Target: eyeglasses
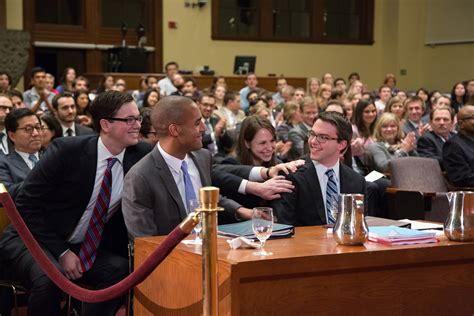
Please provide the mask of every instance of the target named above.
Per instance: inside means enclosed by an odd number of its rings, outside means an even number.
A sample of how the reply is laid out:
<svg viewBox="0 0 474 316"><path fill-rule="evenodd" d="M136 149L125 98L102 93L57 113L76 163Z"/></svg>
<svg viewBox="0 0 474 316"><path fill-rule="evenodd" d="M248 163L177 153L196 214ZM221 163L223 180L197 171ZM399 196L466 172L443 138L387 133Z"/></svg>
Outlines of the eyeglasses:
<svg viewBox="0 0 474 316"><path fill-rule="evenodd" d="M207 103L202 103L200 104L204 107L209 107L214 108L215 106L215 104Z"/></svg>
<svg viewBox="0 0 474 316"><path fill-rule="evenodd" d="M135 117L129 116L131 117L121 118L102 118L111 121L117 121L124 122L128 125L131 126L137 121L140 123L142 123L143 119L143 116L139 116Z"/></svg>
<svg viewBox="0 0 474 316"><path fill-rule="evenodd" d="M322 144L325 143L330 140L338 140L338 138L333 138L327 135L323 134L317 134L312 131L309 131L307 135L308 139L310 140L314 138L316 138L317 141Z"/></svg>
<svg viewBox="0 0 474 316"><path fill-rule="evenodd" d="M39 132L48 128L45 128L45 126L41 125L38 125L32 126L29 125L21 128L17 128L17 130L23 130L27 133L31 134L34 131L32 130L37 130Z"/></svg>

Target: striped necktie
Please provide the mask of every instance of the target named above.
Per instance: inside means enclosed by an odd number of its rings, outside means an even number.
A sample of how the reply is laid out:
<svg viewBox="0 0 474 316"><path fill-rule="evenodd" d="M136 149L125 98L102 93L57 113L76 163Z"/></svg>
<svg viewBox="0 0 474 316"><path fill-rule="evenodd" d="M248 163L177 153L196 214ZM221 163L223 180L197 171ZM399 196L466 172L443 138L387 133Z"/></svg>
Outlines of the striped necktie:
<svg viewBox="0 0 474 316"><path fill-rule="evenodd" d="M85 237L80 249L79 256L81 263L82 271L85 272L89 270L93 264L96 258L97 250L99 247L101 241L101 237L106 219L110 202L112 183L112 172L111 170L113 166L118 160L117 158L107 158L107 165L93 211Z"/></svg>
<svg viewBox="0 0 474 316"><path fill-rule="evenodd" d="M38 159L35 154L30 154L28 157L29 161L30 159L32 166L32 170L35 167L38 161Z"/></svg>
<svg viewBox="0 0 474 316"><path fill-rule="evenodd" d="M328 169L325 174L328 178L328 180L326 190L326 206L327 220L327 224L334 224L336 221L331 211L332 210L336 208L337 208L338 196L338 187L336 182L334 170L332 169Z"/></svg>

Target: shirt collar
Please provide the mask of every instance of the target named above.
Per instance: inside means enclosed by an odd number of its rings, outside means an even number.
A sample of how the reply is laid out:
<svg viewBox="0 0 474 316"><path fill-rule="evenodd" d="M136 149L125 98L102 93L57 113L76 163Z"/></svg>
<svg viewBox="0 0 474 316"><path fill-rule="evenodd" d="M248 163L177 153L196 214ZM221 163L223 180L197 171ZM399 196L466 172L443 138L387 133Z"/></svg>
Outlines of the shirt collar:
<svg viewBox="0 0 474 316"><path fill-rule="evenodd" d="M182 160L171 155L166 152L161 146L159 142L157 144L158 149L169 167L172 171L178 174L181 172L181 167L183 160ZM188 161L189 160L189 156L187 153L184 160Z"/></svg>
<svg viewBox="0 0 474 316"><path fill-rule="evenodd" d="M72 130L73 134L74 137L76 135L75 130L75 122L73 122L71 126L72 127L67 127L62 124L60 124L62 129L63 135L65 135L67 130L70 129Z"/></svg>
<svg viewBox="0 0 474 316"><path fill-rule="evenodd" d="M19 151L15 149L15 153L16 152L25 160L29 159L30 153L26 153L26 152ZM36 153L32 154L39 160L39 155L37 151Z"/></svg>
<svg viewBox="0 0 474 316"><path fill-rule="evenodd" d="M119 154L114 156L107 148L104 144L101 138L102 137L99 137L98 142L97 149L98 147L98 162L101 162L107 160L107 159L112 157L117 158L121 165L122 163L123 165L123 161L125 150L124 148Z"/></svg>
<svg viewBox="0 0 474 316"><path fill-rule="evenodd" d="M335 165L328 167L325 166L318 162L319 161L312 160L317 172L323 175L325 174L328 169L333 169L334 173L335 173L336 179L339 179L340 161L338 160Z"/></svg>

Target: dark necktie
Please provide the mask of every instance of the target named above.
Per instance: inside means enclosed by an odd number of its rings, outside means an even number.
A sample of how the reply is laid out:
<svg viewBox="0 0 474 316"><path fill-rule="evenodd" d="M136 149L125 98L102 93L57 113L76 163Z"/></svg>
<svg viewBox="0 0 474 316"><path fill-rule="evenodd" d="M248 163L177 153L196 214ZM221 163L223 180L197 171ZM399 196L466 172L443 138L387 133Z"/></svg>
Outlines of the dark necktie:
<svg viewBox="0 0 474 316"><path fill-rule="evenodd" d="M66 131L67 136L69 137L73 136L73 132L71 128L68 128Z"/></svg>
<svg viewBox="0 0 474 316"><path fill-rule="evenodd" d="M4 145L3 140L5 136L5 133L1 132L0 135L0 148L6 156L6 154L8 154Z"/></svg>
<svg viewBox="0 0 474 316"><path fill-rule="evenodd" d="M334 170L332 169L328 169L325 174L328 178L328 180L326 190L326 210L328 222L327 224L334 224L336 220L335 219L331 211L332 210L336 208L337 208L338 195L338 191Z"/></svg>
<svg viewBox="0 0 474 316"><path fill-rule="evenodd" d="M183 177L185 186L185 191L186 209L188 209L189 201L195 199L197 199L196 196L192 182L190 176L188 172L188 166L185 160L182 163L181 169L183 173Z"/></svg>
<svg viewBox="0 0 474 316"><path fill-rule="evenodd" d="M93 264L101 241L101 237L109 208L112 185L112 172L111 170L113 166L118 160L117 158L107 158L107 165L93 211L92 215L89 222L89 226L86 232L85 237L80 249L79 256L81 263L82 271L84 272L89 270Z"/></svg>

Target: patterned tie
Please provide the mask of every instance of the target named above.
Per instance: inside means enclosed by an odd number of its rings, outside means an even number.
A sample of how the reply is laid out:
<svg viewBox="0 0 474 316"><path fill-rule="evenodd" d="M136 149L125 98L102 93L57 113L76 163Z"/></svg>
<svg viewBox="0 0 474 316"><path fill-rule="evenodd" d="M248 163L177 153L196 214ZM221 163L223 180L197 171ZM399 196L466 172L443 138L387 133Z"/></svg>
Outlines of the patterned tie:
<svg viewBox="0 0 474 316"><path fill-rule="evenodd" d="M37 159L36 155L32 154L31 153L28 157L28 158L31 162L32 166L32 170L35 167L38 161L38 157Z"/></svg>
<svg viewBox="0 0 474 316"><path fill-rule="evenodd" d="M332 214L331 210L335 208L337 208L338 190L337 183L336 184L335 174L333 169L328 169L325 174L328 178L328 180L326 190L326 209L328 224L334 224L336 221Z"/></svg>
<svg viewBox="0 0 474 316"><path fill-rule="evenodd" d="M67 136L69 137L73 136L73 132L71 128L68 128L66 131Z"/></svg>
<svg viewBox="0 0 474 316"><path fill-rule="evenodd" d="M97 250L100 244L102 232L104 227L110 202L112 183L112 174L111 170L113 166L118 160L117 158L107 158L107 165L93 211L85 237L80 249L79 255L83 272L89 270L95 261Z"/></svg>
<svg viewBox="0 0 474 316"><path fill-rule="evenodd" d="M188 209L189 201L193 199L197 199L188 171L188 166L185 160L182 163L181 169L183 173L184 182L185 186L185 191L186 209ZM189 214L189 209L188 212Z"/></svg>
<svg viewBox="0 0 474 316"><path fill-rule="evenodd" d="M4 136L5 138L5 133L1 132L0 135L0 147L2 148L0 148L5 155L8 154L3 142Z"/></svg>

